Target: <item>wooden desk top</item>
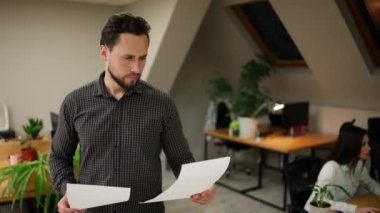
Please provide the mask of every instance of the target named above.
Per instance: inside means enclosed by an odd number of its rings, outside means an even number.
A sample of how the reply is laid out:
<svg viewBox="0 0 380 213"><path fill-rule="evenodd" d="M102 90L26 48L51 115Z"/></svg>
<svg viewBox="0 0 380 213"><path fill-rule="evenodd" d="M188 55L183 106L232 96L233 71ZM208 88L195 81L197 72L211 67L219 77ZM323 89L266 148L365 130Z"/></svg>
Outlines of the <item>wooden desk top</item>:
<svg viewBox="0 0 380 213"><path fill-rule="evenodd" d="M353 204L358 206L361 207L374 207L380 209L380 200L376 195L372 194L368 194L356 197L355 197L347 201L347 203Z"/></svg>
<svg viewBox="0 0 380 213"><path fill-rule="evenodd" d="M6 167L10 165L9 162L9 160L0 160L0 168L2 168Z"/></svg>
<svg viewBox="0 0 380 213"><path fill-rule="evenodd" d="M21 151L21 146L19 141L10 141L6 142L0 142L0 161L5 160L7 160L10 154L20 153ZM47 140L34 140L36 141L31 141L31 146L37 150L39 152L50 152L50 150L51 142ZM0 167L1 169L1 165Z"/></svg>
<svg viewBox="0 0 380 213"><path fill-rule="evenodd" d="M321 146L335 143L338 136L327 134L308 132L302 135L296 136L289 136L285 135L281 132L275 132L259 140L255 138L232 136L228 135L228 129L217 129L215 130L205 130L204 134L214 137L235 142L249 145L264 149L286 154L292 152L300 150L313 148Z"/></svg>

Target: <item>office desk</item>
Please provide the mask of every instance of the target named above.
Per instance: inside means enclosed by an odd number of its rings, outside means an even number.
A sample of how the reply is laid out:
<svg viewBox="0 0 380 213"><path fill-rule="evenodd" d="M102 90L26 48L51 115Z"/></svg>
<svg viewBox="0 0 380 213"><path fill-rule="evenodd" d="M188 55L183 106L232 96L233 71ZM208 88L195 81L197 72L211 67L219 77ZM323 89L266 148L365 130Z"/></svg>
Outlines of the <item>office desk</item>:
<svg viewBox="0 0 380 213"><path fill-rule="evenodd" d="M4 142L0 143L0 169L5 167L10 166L8 158L8 156L12 153L21 151L20 143L17 141L11 141L7 142ZM40 141L33 141L31 142L31 146L37 150L39 152L50 152L50 141L42 140ZM34 190L34 186L35 180L33 175L27 187L25 195L25 198L31 198L35 196ZM12 201L12 195L4 195L2 198L2 194L5 187L7 183L9 182L5 181L1 183L0 184L0 203Z"/></svg>
<svg viewBox="0 0 380 213"><path fill-rule="evenodd" d="M238 143L249 145L259 149L260 157L260 161L258 169L258 181L255 187L243 190L238 190L227 185L219 183L218 184L256 200L281 210L286 210L287 194L287 187L284 183L283 201L283 205L279 206L270 202L254 196L247 194L248 192L262 188L263 168L267 168L280 171L282 172L284 167L288 162L289 153L306 149L311 149L311 154L314 155L314 148L335 143L336 139L335 135L316 133L309 132L302 135L292 137L290 136L284 135L282 130L275 131L271 134L259 140L255 138L232 136L228 135L228 129L218 129L214 130L204 130L205 137L204 144L204 158L208 160L208 143L207 136L209 136ZM266 156L268 151L276 152L281 154L283 159L283 163L282 167L278 168L271 166L266 163Z"/></svg>
<svg viewBox="0 0 380 213"><path fill-rule="evenodd" d="M372 194L365 194L367 195L363 195L356 197L355 197L347 201L347 203L353 204L358 206L361 207L375 207L379 209L380 209L380 200L376 195Z"/></svg>

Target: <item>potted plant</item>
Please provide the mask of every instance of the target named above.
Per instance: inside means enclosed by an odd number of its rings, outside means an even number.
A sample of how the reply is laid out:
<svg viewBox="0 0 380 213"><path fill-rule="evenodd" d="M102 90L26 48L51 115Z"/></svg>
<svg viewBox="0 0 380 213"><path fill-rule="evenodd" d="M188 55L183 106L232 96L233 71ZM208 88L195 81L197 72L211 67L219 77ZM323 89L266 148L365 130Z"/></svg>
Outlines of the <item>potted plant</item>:
<svg viewBox="0 0 380 213"><path fill-rule="evenodd" d="M35 198L37 207L41 207L45 213L47 213L51 211L50 207L52 203L51 202L51 195L55 193L54 200L55 205L59 200L59 194L54 191L51 187L50 173L49 166L49 153L44 153L39 155L38 159L33 161L20 163L22 164L13 165L0 169L0 183L7 182L1 185L5 186L1 195L2 200L5 197L10 197L12 201L12 209L18 200L19 201L20 209L22 209L24 200L28 195L28 191L34 191ZM34 189L33 186L33 181L34 183Z"/></svg>
<svg viewBox="0 0 380 213"><path fill-rule="evenodd" d="M265 93L260 86L261 81L269 76L274 70L275 61L274 57L270 54L261 55L257 54L255 59L248 61L242 68L240 75L239 85L236 91L234 92L229 82L224 77L217 77L209 80L206 89L206 91L211 100L223 100L229 105L234 117L238 117L240 124L240 135L247 136L252 136L252 129L255 126L246 127L246 123L253 125L258 122L253 119L259 116L266 112L265 107L266 101L271 100L270 96Z"/></svg>
<svg viewBox="0 0 380 213"><path fill-rule="evenodd" d="M322 186L320 185L314 185L313 190L315 192L315 196L313 200L310 203L310 212L313 213L329 213L330 211L331 204L326 201L325 199L329 199L333 200L334 198L332 194L329 189L329 188L333 187L337 188L341 190L349 197L351 197L347 190L345 189L341 186L334 184L327 184Z"/></svg>
<svg viewBox="0 0 380 213"><path fill-rule="evenodd" d="M12 210L18 200L19 202L20 209L23 209L24 198L29 197L27 192L34 192L35 199L37 208L42 208L43 213L56 212L57 204L60 198L60 194L51 187L51 178L49 166L49 153L40 153L37 160L9 166L0 169L0 185L5 186L2 193L0 196L0 200L6 198L11 198L12 202ZM73 171L76 177L78 177L79 164L80 160L80 149L78 144L73 160Z"/></svg>
<svg viewBox="0 0 380 213"><path fill-rule="evenodd" d="M43 126L43 122L41 119L35 118L29 118L27 123L22 126L23 129L27 136L27 137L21 140L21 144L23 145L28 144L21 149L23 160L28 161L32 161L37 159L38 157L37 151L32 147L30 141L38 139L40 131L42 130Z"/></svg>

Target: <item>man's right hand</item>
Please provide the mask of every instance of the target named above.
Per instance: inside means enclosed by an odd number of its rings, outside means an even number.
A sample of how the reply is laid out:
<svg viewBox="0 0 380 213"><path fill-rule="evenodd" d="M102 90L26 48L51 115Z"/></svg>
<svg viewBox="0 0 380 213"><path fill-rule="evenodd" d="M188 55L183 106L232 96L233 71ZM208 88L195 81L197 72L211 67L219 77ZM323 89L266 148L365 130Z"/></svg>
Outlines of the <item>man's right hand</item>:
<svg viewBox="0 0 380 213"><path fill-rule="evenodd" d="M60 201L59 200L57 207L58 205L58 212L61 213L84 213L85 211L86 210L82 210L74 209L70 208L66 194L65 194Z"/></svg>

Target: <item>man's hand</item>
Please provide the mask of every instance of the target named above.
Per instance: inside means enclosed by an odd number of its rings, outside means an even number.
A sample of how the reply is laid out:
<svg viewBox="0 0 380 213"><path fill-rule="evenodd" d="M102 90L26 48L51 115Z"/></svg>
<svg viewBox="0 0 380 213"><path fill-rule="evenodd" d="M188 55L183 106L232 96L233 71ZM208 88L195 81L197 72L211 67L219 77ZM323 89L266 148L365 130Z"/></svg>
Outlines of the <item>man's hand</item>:
<svg viewBox="0 0 380 213"><path fill-rule="evenodd" d="M373 213L380 212L380 209L379 209L372 207L359 207L356 209L356 213Z"/></svg>
<svg viewBox="0 0 380 213"><path fill-rule="evenodd" d="M191 196L192 201L199 204L207 204L212 201L216 193L216 188L214 184L213 186L208 189L205 191L201 193L197 194Z"/></svg>
<svg viewBox="0 0 380 213"><path fill-rule="evenodd" d="M71 209L69 205L68 200L66 195L64 195L60 201L59 200L57 207L58 205L58 212L61 213L83 213L86 211L84 210Z"/></svg>

